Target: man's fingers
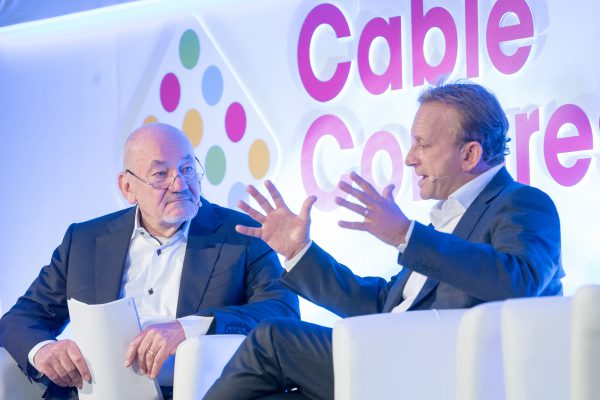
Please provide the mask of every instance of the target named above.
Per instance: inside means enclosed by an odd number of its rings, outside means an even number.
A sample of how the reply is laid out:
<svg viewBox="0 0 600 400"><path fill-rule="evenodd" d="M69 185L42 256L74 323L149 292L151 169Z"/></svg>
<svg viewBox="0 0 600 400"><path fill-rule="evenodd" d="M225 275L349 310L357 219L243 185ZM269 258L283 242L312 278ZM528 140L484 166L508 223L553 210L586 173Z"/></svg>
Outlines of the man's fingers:
<svg viewBox="0 0 600 400"><path fill-rule="evenodd" d="M58 362L47 375L55 384L62 387L73 386L68 379L68 375L65 369Z"/></svg>
<svg viewBox="0 0 600 400"><path fill-rule="evenodd" d="M287 209L287 206L284 201L280 193L273 183L269 180L265 181L265 186L267 189L274 202L275 206L278 208L283 208Z"/></svg>
<svg viewBox="0 0 600 400"><path fill-rule="evenodd" d="M260 223L264 223L265 217L265 216L250 206L245 202L240 200L238 203L238 207L249 215L255 220Z"/></svg>
<svg viewBox="0 0 600 400"><path fill-rule="evenodd" d="M80 388L82 387L82 378L80 374L75 365L69 357L61 358L61 363L63 368L62 372L63 376L63 380L67 382L68 386L74 386Z"/></svg>
<svg viewBox="0 0 600 400"><path fill-rule="evenodd" d="M373 199L366 193L362 191L343 181L338 182L338 187L345 192L356 198L364 204L369 205L373 203Z"/></svg>
<svg viewBox="0 0 600 400"><path fill-rule="evenodd" d="M151 332L145 330L141 333L145 335L144 336L142 342L139 346L137 352L138 364L142 373L145 374L149 373L153 363L156 356L156 352L152 351L151 347L152 343Z"/></svg>
<svg viewBox="0 0 600 400"><path fill-rule="evenodd" d="M154 358L152 364L149 364L149 379L155 379L158 375L165 361L169 355L167 350L163 347L158 352Z"/></svg>
<svg viewBox="0 0 600 400"><path fill-rule="evenodd" d="M362 231L367 231L367 224L363 222L338 221L338 225L341 227L347 229Z"/></svg>
<svg viewBox="0 0 600 400"><path fill-rule="evenodd" d="M395 186L393 185L389 185L385 187L382 193L384 198L388 200L394 201L394 196L393 192L395 188Z"/></svg>
<svg viewBox="0 0 600 400"><path fill-rule="evenodd" d="M246 189L247 191L255 200L267 214L274 210L273 209L273 208L267 199L252 185L248 185Z"/></svg>
<svg viewBox="0 0 600 400"><path fill-rule="evenodd" d="M239 233L249 236L258 237L256 238L261 238L262 234L262 230L261 228L251 227L240 225L236 225L235 230Z"/></svg>
<svg viewBox="0 0 600 400"><path fill-rule="evenodd" d="M139 346L142 340L144 335L141 333L139 333L130 344L128 348L126 353L125 364L126 367L130 367L137 356Z"/></svg>
<svg viewBox="0 0 600 400"><path fill-rule="evenodd" d="M366 216L366 210L368 210L364 207L348 201L340 197L336 197L334 200L336 204L343 207L348 209L362 216Z"/></svg>
<svg viewBox="0 0 600 400"><path fill-rule="evenodd" d="M375 199L379 198L379 194L375 188L368 182L361 177L361 176L354 172L350 173L350 178L364 191L370 196Z"/></svg>
<svg viewBox="0 0 600 400"><path fill-rule="evenodd" d="M41 372L59 386L73 386L82 387L83 379L91 380L91 374L83 357L76 343L70 340L61 340L45 345L39 350L34 357L34 361L40 372Z"/></svg>
<svg viewBox="0 0 600 400"><path fill-rule="evenodd" d="M317 200L317 196L309 196L309 197L305 199L302 205L299 216L304 220L306 221L309 219L311 210L313 205L314 205Z"/></svg>
<svg viewBox="0 0 600 400"><path fill-rule="evenodd" d="M78 373L79 377L88 382L92 381L91 380L91 373L83 356L79 348L74 341L67 345L67 352L71 361L72 361Z"/></svg>

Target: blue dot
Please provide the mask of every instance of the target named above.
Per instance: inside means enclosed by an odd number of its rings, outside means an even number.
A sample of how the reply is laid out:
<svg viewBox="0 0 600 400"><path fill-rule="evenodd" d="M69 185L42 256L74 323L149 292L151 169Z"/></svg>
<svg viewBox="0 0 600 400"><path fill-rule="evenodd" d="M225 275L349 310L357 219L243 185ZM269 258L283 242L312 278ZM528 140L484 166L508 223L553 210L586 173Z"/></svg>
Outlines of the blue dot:
<svg viewBox="0 0 600 400"><path fill-rule="evenodd" d="M237 203L241 200L248 202L250 197L246 191L246 186L238 181L237 183L233 184L229 191L228 196L228 207L234 209L238 209Z"/></svg>
<svg viewBox="0 0 600 400"><path fill-rule="evenodd" d="M202 80L202 92L206 103L210 105L214 105L218 103L222 95L223 91L223 78L221 73L219 69L215 66L210 66L205 70Z"/></svg>

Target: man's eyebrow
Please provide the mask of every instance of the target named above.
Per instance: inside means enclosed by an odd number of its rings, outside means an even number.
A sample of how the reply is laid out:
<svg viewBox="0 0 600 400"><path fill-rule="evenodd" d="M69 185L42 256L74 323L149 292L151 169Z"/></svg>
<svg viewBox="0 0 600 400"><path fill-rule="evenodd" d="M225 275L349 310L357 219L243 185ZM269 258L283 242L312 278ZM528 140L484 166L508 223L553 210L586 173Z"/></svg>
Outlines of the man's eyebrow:
<svg viewBox="0 0 600 400"><path fill-rule="evenodd" d="M153 160L150 164L150 168L151 168L164 165L167 162L160 160Z"/></svg>
<svg viewBox="0 0 600 400"><path fill-rule="evenodd" d="M160 160L152 160L150 164L150 168L152 168L165 165L166 163L166 161ZM190 162L194 161L195 157L189 154L181 158L182 163L183 162Z"/></svg>
<svg viewBox="0 0 600 400"><path fill-rule="evenodd" d="M194 161L195 157L189 154L185 156L181 159L184 161Z"/></svg>

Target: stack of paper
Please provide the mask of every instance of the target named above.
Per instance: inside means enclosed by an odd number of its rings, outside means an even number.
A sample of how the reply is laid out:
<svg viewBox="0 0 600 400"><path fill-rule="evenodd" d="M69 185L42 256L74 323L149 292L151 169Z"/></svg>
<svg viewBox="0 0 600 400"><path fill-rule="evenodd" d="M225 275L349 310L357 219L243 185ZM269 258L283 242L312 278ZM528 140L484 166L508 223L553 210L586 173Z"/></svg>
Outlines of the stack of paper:
<svg viewBox="0 0 600 400"><path fill-rule="evenodd" d="M127 347L140 331L140 327L134 302L132 298L125 298L113 302L99 305L88 305L73 299L68 300L69 311L74 340L79 347L91 372L92 378L91 383L84 382L83 387L79 392L79 400L103 400L107 399L118 400L162 400L162 395L156 382L148 378L140 373L136 363L127 369L124 365Z"/></svg>

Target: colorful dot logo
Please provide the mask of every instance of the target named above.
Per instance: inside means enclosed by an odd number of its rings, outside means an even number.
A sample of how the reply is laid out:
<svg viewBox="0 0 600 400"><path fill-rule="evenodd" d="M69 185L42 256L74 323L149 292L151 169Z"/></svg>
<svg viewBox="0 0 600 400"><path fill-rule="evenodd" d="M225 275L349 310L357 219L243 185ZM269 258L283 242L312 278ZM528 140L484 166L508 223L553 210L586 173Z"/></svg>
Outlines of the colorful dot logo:
<svg viewBox="0 0 600 400"><path fill-rule="evenodd" d="M230 207L235 207L238 200L247 200L248 196L245 190L246 183L264 179L273 170L275 142L267 127L253 107L253 103L234 77L217 48L198 21L194 20L195 27L191 29L189 23L171 46L172 50L165 54L162 66L159 70L157 93L152 101L152 90L149 91L148 109L142 123L162 121L180 127L189 138L206 170L206 177L202 184L204 193L208 191L218 191Z"/></svg>

